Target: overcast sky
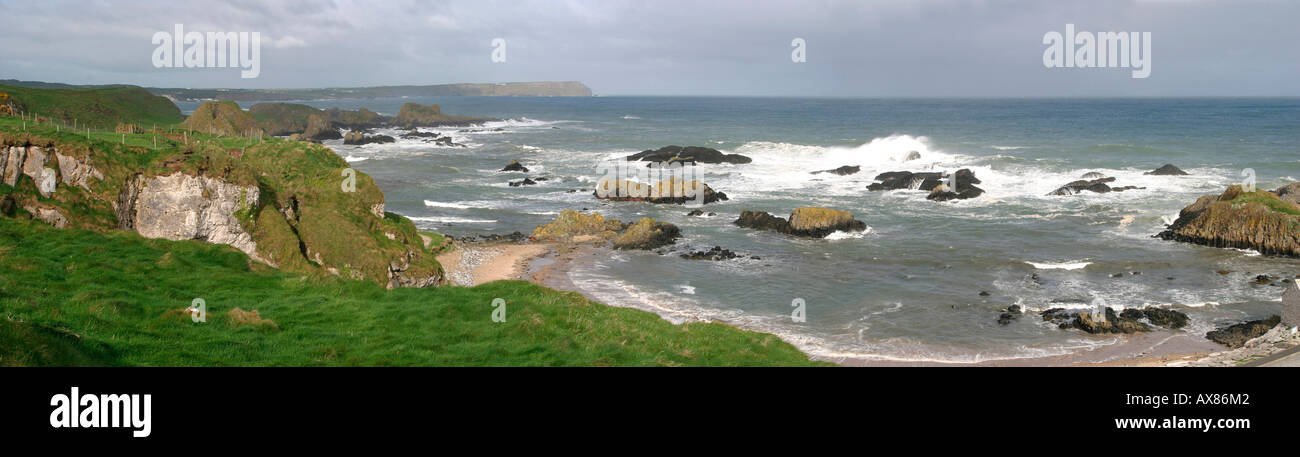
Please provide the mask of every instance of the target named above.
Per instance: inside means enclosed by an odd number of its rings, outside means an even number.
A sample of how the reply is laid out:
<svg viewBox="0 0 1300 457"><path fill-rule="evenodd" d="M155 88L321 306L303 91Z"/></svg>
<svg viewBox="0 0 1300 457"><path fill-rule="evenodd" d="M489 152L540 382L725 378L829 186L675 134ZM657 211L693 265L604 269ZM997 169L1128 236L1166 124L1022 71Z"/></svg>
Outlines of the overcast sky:
<svg viewBox="0 0 1300 457"><path fill-rule="evenodd" d="M1099 1L834 1L612 0L463 1L348 0L118 1L0 0L0 78L87 84L123 83L159 87L323 87L557 80L580 80L602 95L1027 96L1300 95L1300 1L1105 0ZM152 62L154 32L171 32L176 23L196 32L259 32L262 36L261 74L255 79L241 79L238 69L155 68ZM1063 32L1068 22L1081 31L1152 32L1151 77L1135 80L1126 68L1044 68L1044 33ZM806 40L806 63L791 62L793 38ZM506 62L491 61L493 38L506 39Z"/></svg>

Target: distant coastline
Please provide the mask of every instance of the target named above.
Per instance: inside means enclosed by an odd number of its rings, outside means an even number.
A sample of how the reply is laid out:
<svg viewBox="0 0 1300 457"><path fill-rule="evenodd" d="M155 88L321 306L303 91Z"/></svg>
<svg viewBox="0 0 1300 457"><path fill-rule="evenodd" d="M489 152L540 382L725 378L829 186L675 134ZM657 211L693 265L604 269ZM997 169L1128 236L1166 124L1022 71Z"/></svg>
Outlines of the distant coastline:
<svg viewBox="0 0 1300 457"><path fill-rule="evenodd" d="M578 81L541 81L534 82L478 83L457 83L453 84L315 88L249 89L204 88L163 88L145 87L151 94L164 96L174 102L181 101L199 102L208 101L292 101L351 98L367 99L396 97L463 96L532 96L555 97L589 97L594 95L589 87ZM75 85L34 81L11 80L0 80L0 85L49 89L62 89L108 87L131 87L122 85Z"/></svg>

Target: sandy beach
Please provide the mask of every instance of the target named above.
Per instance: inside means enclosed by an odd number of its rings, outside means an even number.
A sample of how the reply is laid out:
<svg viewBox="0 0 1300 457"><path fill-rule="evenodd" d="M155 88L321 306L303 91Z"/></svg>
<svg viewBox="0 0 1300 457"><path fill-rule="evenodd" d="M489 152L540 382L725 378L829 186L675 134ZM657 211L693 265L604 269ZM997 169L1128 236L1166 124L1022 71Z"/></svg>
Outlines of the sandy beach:
<svg viewBox="0 0 1300 457"><path fill-rule="evenodd" d="M551 252L553 248L551 243L471 243L458 245L455 250L438 256L437 260L442 264L450 284L458 286L473 286L497 280L524 279L530 262Z"/></svg>

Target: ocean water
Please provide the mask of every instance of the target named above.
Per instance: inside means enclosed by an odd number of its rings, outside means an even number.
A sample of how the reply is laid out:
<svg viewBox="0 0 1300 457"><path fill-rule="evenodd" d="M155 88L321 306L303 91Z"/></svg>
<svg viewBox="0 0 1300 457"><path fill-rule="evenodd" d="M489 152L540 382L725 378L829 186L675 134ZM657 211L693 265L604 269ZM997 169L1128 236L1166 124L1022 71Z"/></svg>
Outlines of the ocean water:
<svg viewBox="0 0 1300 457"><path fill-rule="evenodd" d="M449 148L416 141L358 147L326 142L355 167L373 176L387 195L387 209L409 216L421 228L454 235L527 232L566 209L590 209L625 221L647 216L679 225L685 235L669 253L617 252L571 270L571 281L597 299L655 311L671 320L712 319L778 334L816 355L899 361L977 362L1065 354L1114 343L1119 339L1060 330L1029 313L1005 327L996 322L1001 309L1017 304L1031 312L1054 307L1089 307L1097 299L1113 307L1173 306L1193 317L1187 333L1202 333L1217 326L1279 312L1281 287L1251 285L1254 274L1297 275L1300 261L1152 239L1187 203L1241 181L1243 169L1253 168L1260 188L1272 189L1300 179L1300 99L1230 98L1158 99L869 99L650 97L541 98L448 97L307 102L317 107L368 108L391 116L404 102L439 103L447 113L503 118L484 127L503 131L468 132L440 128L468 148ZM705 146L753 157L751 165L705 165L705 182L732 199L704 207L716 217L686 217L687 207L595 200L591 194L600 161L671 144ZM736 227L731 223L742 210L761 210L785 217L798 206L823 206L850 211L870 229L811 241ZM976 200L931 203L922 191L871 192L864 189L880 171L960 170L972 169L987 192ZM1050 191L1093 170L1118 178L1112 185L1146 187L1121 193L1047 196ZM715 246L762 258L716 262L683 260L675 254ZM1143 176L1164 163L1174 163L1192 176ZM809 172L859 164L862 172L845 177ZM527 176L551 178L537 186L511 188L505 183ZM497 172L512 158L533 170L526 174ZM806 322L791 321L795 299L806 302ZM902 162L910 150L921 153L921 160Z"/></svg>

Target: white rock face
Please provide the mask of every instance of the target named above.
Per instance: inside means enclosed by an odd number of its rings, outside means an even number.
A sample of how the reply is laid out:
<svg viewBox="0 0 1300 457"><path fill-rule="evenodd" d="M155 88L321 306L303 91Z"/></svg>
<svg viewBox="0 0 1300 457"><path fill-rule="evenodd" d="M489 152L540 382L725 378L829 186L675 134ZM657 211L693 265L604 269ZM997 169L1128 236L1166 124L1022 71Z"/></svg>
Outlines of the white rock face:
<svg viewBox="0 0 1300 457"><path fill-rule="evenodd" d="M145 237L175 240L196 240L233 246L261 263L272 263L258 255L255 243L234 215L236 211L257 207L260 196L258 188L254 186L244 187L213 178L176 173L171 175L148 178L137 177L120 196L117 210L120 228L133 229Z"/></svg>
<svg viewBox="0 0 1300 457"><path fill-rule="evenodd" d="M9 147L0 147L0 176L6 184L14 186L21 175L28 175L33 179L42 195L48 197L55 192L57 184L61 182L66 185L75 185L90 191L89 178L104 180L103 174L88 163L70 155L60 155L56 149L48 153L39 146L11 146ZM57 164L57 170L52 166Z"/></svg>

